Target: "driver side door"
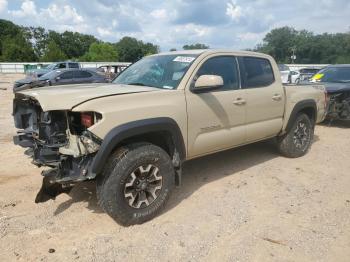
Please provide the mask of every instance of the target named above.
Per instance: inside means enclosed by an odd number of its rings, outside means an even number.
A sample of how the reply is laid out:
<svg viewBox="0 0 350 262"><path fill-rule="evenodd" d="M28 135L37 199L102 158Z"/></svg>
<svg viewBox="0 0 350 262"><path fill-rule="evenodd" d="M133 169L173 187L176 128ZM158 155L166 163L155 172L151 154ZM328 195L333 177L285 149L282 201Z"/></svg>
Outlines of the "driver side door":
<svg viewBox="0 0 350 262"><path fill-rule="evenodd" d="M237 59L231 55L215 55L207 58L199 64L199 68L194 74L191 82L186 89L186 94L188 118L188 155L190 159L199 156L230 148L245 143L246 139L246 131L245 124L246 114L245 91L240 88L240 83ZM223 86L217 89L204 91L200 93L193 92L193 85L197 78L202 75L217 75L222 77L224 82Z"/></svg>

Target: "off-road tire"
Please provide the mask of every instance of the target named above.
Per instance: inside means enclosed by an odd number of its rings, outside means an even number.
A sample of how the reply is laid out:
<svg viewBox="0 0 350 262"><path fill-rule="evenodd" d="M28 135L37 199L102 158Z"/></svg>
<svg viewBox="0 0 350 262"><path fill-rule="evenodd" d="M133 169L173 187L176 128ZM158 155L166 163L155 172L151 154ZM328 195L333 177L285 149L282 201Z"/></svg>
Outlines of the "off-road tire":
<svg viewBox="0 0 350 262"><path fill-rule="evenodd" d="M103 171L97 178L97 194L98 202L102 209L114 219L118 223L124 226L128 226L145 222L155 217L164 207L175 185L175 177L174 168L171 160L168 154L161 148L152 144L146 143L137 143L118 148L109 158ZM145 203L141 208L131 207L125 196L125 185L130 180L130 176L138 167L151 165L159 169L158 173L162 178L161 189L158 190L158 197L153 200L147 207Z"/></svg>
<svg viewBox="0 0 350 262"><path fill-rule="evenodd" d="M297 116L291 128L286 134L282 136L277 138L277 144L279 152L284 156L291 158L295 158L303 156L307 153L311 146L313 140L314 130L314 126L312 122L308 116L303 113L297 114ZM306 132L304 143L306 144L301 145L296 142L299 139L297 134L300 129L300 125L302 125L303 133Z"/></svg>

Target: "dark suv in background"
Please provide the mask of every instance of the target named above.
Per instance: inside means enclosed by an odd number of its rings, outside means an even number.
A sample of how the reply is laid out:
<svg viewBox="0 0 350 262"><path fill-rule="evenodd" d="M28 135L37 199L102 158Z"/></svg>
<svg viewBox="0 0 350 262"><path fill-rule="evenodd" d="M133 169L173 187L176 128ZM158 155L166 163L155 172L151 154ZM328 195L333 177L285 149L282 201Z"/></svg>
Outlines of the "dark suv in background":
<svg viewBox="0 0 350 262"><path fill-rule="evenodd" d="M338 65L332 65L328 66L320 71L312 77L310 81L314 83L322 83L325 87L327 92L328 102L327 119L333 119L350 120L350 64L340 64Z"/></svg>

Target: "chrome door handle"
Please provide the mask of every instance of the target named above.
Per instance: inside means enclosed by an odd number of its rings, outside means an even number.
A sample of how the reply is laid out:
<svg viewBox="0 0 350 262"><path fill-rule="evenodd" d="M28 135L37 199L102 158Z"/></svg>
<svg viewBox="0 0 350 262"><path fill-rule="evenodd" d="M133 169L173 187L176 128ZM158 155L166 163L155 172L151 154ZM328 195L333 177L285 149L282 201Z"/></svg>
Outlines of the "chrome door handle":
<svg viewBox="0 0 350 262"><path fill-rule="evenodd" d="M279 94L276 94L271 98L276 101L280 101L282 98L283 97Z"/></svg>
<svg viewBox="0 0 350 262"><path fill-rule="evenodd" d="M245 100L241 98L237 98L233 103L233 104L238 105L242 105L246 104L246 101Z"/></svg>

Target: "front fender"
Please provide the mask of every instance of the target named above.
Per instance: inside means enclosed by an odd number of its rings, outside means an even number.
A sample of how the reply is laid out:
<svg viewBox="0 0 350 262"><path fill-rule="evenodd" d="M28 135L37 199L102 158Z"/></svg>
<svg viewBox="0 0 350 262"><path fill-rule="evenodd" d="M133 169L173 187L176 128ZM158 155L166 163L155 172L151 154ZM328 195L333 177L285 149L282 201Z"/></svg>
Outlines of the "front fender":
<svg viewBox="0 0 350 262"><path fill-rule="evenodd" d="M172 136L173 141L175 146L179 153L181 161L186 158L186 152L185 145L182 134L178 125L173 119L165 117L158 117L160 118L155 118L140 120L135 121L120 125L114 128L108 132L103 141L99 150L94 158L91 169L91 172L97 175L102 172L104 166L109 156L119 143L126 139L148 133L154 132L165 131L169 132Z"/></svg>

